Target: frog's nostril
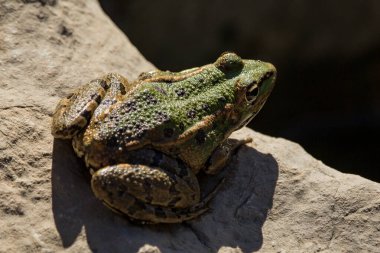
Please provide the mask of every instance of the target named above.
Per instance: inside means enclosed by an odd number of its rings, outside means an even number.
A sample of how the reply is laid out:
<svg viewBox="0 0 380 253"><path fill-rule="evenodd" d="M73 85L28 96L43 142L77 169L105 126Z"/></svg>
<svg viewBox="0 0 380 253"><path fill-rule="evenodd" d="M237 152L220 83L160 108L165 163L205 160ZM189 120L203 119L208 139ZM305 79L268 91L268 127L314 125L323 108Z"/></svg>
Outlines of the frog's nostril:
<svg viewBox="0 0 380 253"><path fill-rule="evenodd" d="M265 81L270 78L272 78L275 74L275 72L273 71L268 71L263 77L261 81L261 83Z"/></svg>
<svg viewBox="0 0 380 253"><path fill-rule="evenodd" d="M262 86L266 84L264 83L268 80L272 80L273 81L275 77L276 74L275 71L269 71L265 73L266 74L262 76L258 83L259 88L260 87L264 87Z"/></svg>

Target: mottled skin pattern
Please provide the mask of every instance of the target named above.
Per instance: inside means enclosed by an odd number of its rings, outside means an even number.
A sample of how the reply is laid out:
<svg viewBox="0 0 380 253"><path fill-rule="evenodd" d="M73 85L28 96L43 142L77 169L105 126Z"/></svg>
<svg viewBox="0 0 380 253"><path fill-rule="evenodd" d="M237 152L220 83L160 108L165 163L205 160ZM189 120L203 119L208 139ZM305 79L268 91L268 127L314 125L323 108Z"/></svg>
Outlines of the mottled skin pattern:
<svg viewBox="0 0 380 253"><path fill-rule="evenodd" d="M207 210L206 204L212 197L214 193L200 201L200 189L196 175L201 169L210 174L218 173L225 165L236 148L251 140L233 140L227 139L231 133L247 124L260 110L273 88L276 72L272 64L253 60L243 60L234 53L224 53L212 64L175 73L166 71L155 71L141 74L137 80L130 84L120 75L111 73L102 78L91 81L60 101L53 116L52 133L56 138L68 138L72 139L74 149L79 157L83 157L92 174L92 188L96 196L113 210L128 215L131 219L149 223L173 223L191 219Z"/></svg>

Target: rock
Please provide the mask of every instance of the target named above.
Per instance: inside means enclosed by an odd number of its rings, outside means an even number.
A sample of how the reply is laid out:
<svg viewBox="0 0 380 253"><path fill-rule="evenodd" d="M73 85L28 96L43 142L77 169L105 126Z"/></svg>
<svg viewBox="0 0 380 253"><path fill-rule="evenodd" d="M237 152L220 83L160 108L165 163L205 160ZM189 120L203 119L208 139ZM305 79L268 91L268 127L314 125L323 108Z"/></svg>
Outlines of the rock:
<svg viewBox="0 0 380 253"><path fill-rule="evenodd" d="M283 139L266 136L246 128L234 134L254 137L254 143L241 148L231 164L227 167L225 184L210 205L211 210L198 219L181 224L145 226L131 224L128 220L115 214L101 204L92 194L82 161L75 156L69 141L54 140L50 134L50 118L53 110L60 97L67 95L73 88L87 81L110 71L118 72L132 79L142 72L153 68L109 20L94 1L75 0L59 1L12 1L0 0L0 88L0 246L0 252L53 252L65 250L69 252L270 252L376 252L380 246L380 185L355 175L342 174L311 157L299 145ZM207 190L216 178L211 177L201 179L203 189Z"/></svg>

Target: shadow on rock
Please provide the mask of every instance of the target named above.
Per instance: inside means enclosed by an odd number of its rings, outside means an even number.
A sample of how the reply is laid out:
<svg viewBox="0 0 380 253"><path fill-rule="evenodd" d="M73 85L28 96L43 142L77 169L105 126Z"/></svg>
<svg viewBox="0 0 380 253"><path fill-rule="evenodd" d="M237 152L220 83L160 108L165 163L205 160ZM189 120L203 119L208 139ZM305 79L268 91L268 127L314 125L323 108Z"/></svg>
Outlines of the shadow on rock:
<svg viewBox="0 0 380 253"><path fill-rule="evenodd" d="M76 239L89 215L93 212L96 206L101 206L93 196L83 168L84 164L74 153L71 145L71 141L66 141L55 139L53 147L52 180L52 205L55 224L62 240L62 244L65 248L71 246Z"/></svg>
<svg viewBox="0 0 380 253"><path fill-rule="evenodd" d="M237 156L226 169L224 186L210 204L210 211L195 220L179 224L137 225L132 224L125 218L114 213L101 204L94 196L90 187L88 174L82 161L76 157L69 141L55 140L53 154L52 183L53 211L55 223L63 244L65 248L86 242L80 236L84 227L88 245L77 245L81 248L88 247L95 252L136 252L146 244L156 246L163 252L216 252L221 246L240 247L245 253L260 249L263 242L262 227L272 206L272 201L278 175L278 164L271 155L263 154L247 146L241 148ZM220 179L211 177L212 178L201 178L201 188L206 189Z"/></svg>
<svg viewBox="0 0 380 253"><path fill-rule="evenodd" d="M199 221L185 223L196 235L198 239L212 252L216 252L220 247L225 246L236 248L237 246L245 252L252 252L260 249L263 243L263 239L262 228L266 220L269 211L272 207L273 198L279 171L277 161L269 154L264 154L248 146L243 146L237 155L227 169L227 173L224 187L213 201L211 205L211 211Z"/></svg>

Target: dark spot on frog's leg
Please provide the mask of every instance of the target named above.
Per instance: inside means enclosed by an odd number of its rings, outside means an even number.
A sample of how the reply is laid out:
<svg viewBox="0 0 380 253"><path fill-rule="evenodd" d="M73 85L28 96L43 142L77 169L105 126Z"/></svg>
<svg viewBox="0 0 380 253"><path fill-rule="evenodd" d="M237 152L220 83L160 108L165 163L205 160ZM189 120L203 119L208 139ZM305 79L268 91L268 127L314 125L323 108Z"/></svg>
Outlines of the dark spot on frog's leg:
<svg viewBox="0 0 380 253"><path fill-rule="evenodd" d="M122 110L125 110L125 112L131 112L136 110L137 109L136 105L136 101L134 100L131 100L127 101L127 102L123 104L123 106Z"/></svg>
<svg viewBox="0 0 380 253"><path fill-rule="evenodd" d="M119 142L119 137L114 135L110 136L107 140L107 146L111 148L113 148L117 146L118 146Z"/></svg>
<svg viewBox="0 0 380 253"><path fill-rule="evenodd" d="M153 199L152 194L151 196L152 190L152 188L149 180L145 179L143 181L143 185L145 196L146 194L145 200L149 203L151 203Z"/></svg>
<svg viewBox="0 0 380 253"><path fill-rule="evenodd" d="M118 198L123 197L127 190L125 186L119 185L117 189L117 196L120 197Z"/></svg>
<svg viewBox="0 0 380 253"><path fill-rule="evenodd" d="M179 162L178 165L178 170L179 168L178 175L182 178L188 176L188 170L185 165L181 162Z"/></svg>
<svg viewBox="0 0 380 253"><path fill-rule="evenodd" d="M145 200L149 203L151 203L153 201L153 197L149 194L151 193L145 192L147 193L147 197L146 195Z"/></svg>
<svg viewBox="0 0 380 253"><path fill-rule="evenodd" d="M156 120L161 123L166 122L167 122L171 119L170 118L167 113L161 111L157 111L155 116L155 120Z"/></svg>
<svg viewBox="0 0 380 253"><path fill-rule="evenodd" d="M155 151L153 159L153 164L150 165L155 166L159 167L160 164L163 158L163 154L161 152Z"/></svg>
<svg viewBox="0 0 380 253"><path fill-rule="evenodd" d="M187 116L192 119L194 119L196 116L196 111L193 109L192 109L187 112Z"/></svg>
<svg viewBox="0 0 380 253"><path fill-rule="evenodd" d="M76 130L72 129L71 128L68 132L69 135L71 136L75 134L76 132ZM64 132L63 131L60 131L56 133L62 135Z"/></svg>
<svg viewBox="0 0 380 253"><path fill-rule="evenodd" d="M106 89L104 90L108 89L108 87L107 82L103 79L97 79L100 81L98 81L100 86L104 89Z"/></svg>
<svg viewBox="0 0 380 253"><path fill-rule="evenodd" d="M135 137L139 139L143 138L146 133L146 130L144 129L139 129L139 130L135 132Z"/></svg>
<svg viewBox="0 0 380 253"><path fill-rule="evenodd" d="M214 129L214 130L218 128L219 124L219 122L215 121L214 121L212 125L212 129Z"/></svg>
<svg viewBox="0 0 380 253"><path fill-rule="evenodd" d="M78 125L74 125L69 129L72 131L78 131L82 129L82 127Z"/></svg>
<svg viewBox="0 0 380 253"><path fill-rule="evenodd" d="M101 95L97 93L95 93L91 95L90 99L94 101L98 104L100 104L100 103L102 99Z"/></svg>
<svg viewBox="0 0 380 253"><path fill-rule="evenodd" d="M131 215L135 214L138 211L145 210L145 205L139 201L134 198L133 197L133 202L128 208L128 214Z"/></svg>
<svg viewBox="0 0 380 253"><path fill-rule="evenodd" d="M181 193L176 189L176 185L175 184L171 184L170 188L169 189L169 193L173 196L178 195Z"/></svg>
<svg viewBox="0 0 380 253"><path fill-rule="evenodd" d="M91 118L92 114L92 112L86 109L82 112L81 116L83 116L87 121Z"/></svg>
<svg viewBox="0 0 380 253"><path fill-rule="evenodd" d="M206 167L204 168L209 168L211 166L212 162L211 159L212 161L211 157L213 156L210 156L207 160L204 166Z"/></svg>
<svg viewBox="0 0 380 253"><path fill-rule="evenodd" d="M176 196L178 197L174 197L168 204L169 209L170 208L174 208L177 203L181 200L181 197L180 196Z"/></svg>
<svg viewBox="0 0 380 253"><path fill-rule="evenodd" d="M125 87L120 81L119 85L119 89L122 95L125 95L126 93Z"/></svg>
<svg viewBox="0 0 380 253"><path fill-rule="evenodd" d="M100 102L101 104L102 98L99 94L95 99L96 102L99 106Z"/></svg>
<svg viewBox="0 0 380 253"><path fill-rule="evenodd" d="M156 216L160 218L166 218L167 216L165 212L162 208L158 207L155 207L154 210Z"/></svg>
<svg viewBox="0 0 380 253"><path fill-rule="evenodd" d="M186 95L186 91L182 88L178 88L180 89L175 90L175 93L180 97L182 97Z"/></svg>
<svg viewBox="0 0 380 253"><path fill-rule="evenodd" d="M164 136L168 138L172 137L174 133L174 130L171 128L165 128L164 131Z"/></svg>
<svg viewBox="0 0 380 253"><path fill-rule="evenodd" d="M155 104L157 103L157 99L156 98L149 90L145 89L141 94L141 95L137 97L139 97L148 104Z"/></svg>
<svg viewBox="0 0 380 253"><path fill-rule="evenodd" d="M83 127L78 125L72 125L68 130L69 135L72 136L76 133L80 131ZM65 132L64 130L63 132Z"/></svg>
<svg viewBox="0 0 380 253"><path fill-rule="evenodd" d="M206 137L206 135L204 131L202 130L198 130L197 135L196 133L195 139L197 143L197 144L201 145L201 144L205 143Z"/></svg>
<svg viewBox="0 0 380 253"><path fill-rule="evenodd" d="M202 110L206 111L207 113L210 109L210 106L207 104L202 104L201 106Z"/></svg>
<svg viewBox="0 0 380 253"><path fill-rule="evenodd" d="M226 98L224 97L219 97L218 100L220 103L225 103L226 102Z"/></svg>
<svg viewBox="0 0 380 253"><path fill-rule="evenodd" d="M108 198L108 202L109 200L110 204L113 204L114 203L113 199L114 200L113 196L113 192L112 191L108 191L110 192L107 192Z"/></svg>
<svg viewBox="0 0 380 253"><path fill-rule="evenodd" d="M114 158L108 158L107 162L109 166L110 165L114 165L117 164L117 160ZM107 166L103 164L101 164L104 166Z"/></svg>
<svg viewBox="0 0 380 253"><path fill-rule="evenodd" d="M147 103L150 104L156 104L157 103L157 99L152 95L151 95L147 97Z"/></svg>

